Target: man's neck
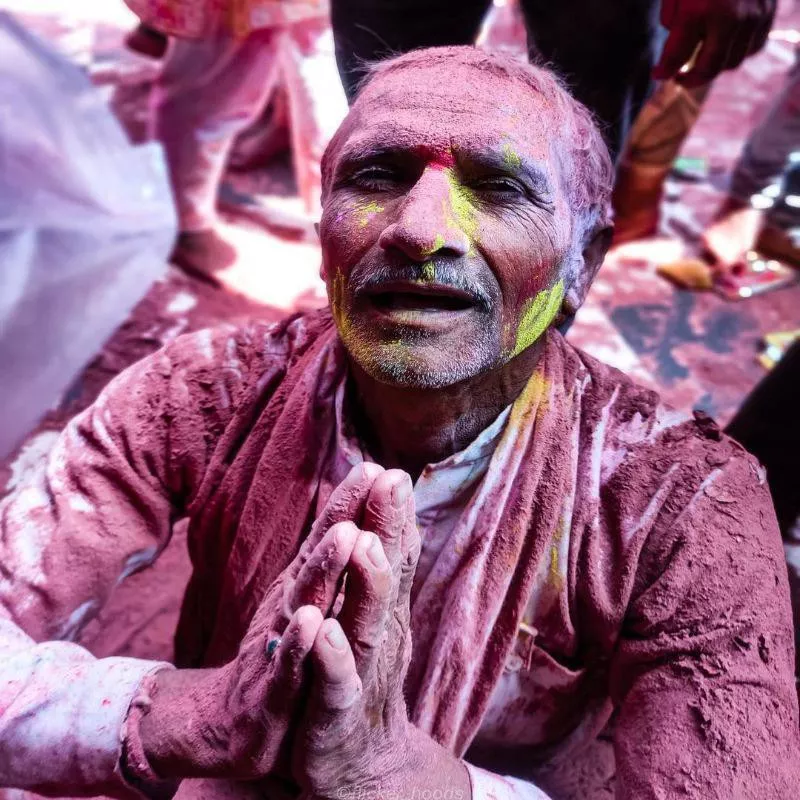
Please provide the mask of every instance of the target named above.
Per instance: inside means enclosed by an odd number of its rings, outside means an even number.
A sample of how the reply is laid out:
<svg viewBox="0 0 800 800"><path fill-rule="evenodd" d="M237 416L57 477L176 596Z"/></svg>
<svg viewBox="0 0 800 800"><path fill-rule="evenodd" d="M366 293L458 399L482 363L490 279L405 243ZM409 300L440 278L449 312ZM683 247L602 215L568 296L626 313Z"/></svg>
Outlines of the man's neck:
<svg viewBox="0 0 800 800"><path fill-rule="evenodd" d="M413 389L393 386L374 380L355 364L351 366L355 390L351 398L355 414L356 427L374 457L386 468L399 468L408 472L415 481L427 464L438 462L465 448L484 430L519 396L541 358L543 341L541 340L500 368L449 387L434 389Z"/></svg>

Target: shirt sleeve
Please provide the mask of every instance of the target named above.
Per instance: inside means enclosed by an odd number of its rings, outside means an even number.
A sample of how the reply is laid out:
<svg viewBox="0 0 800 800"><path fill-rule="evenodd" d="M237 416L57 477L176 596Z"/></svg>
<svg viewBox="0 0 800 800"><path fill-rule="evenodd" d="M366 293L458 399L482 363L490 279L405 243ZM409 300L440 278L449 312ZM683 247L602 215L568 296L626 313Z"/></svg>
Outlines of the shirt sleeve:
<svg viewBox="0 0 800 800"><path fill-rule="evenodd" d="M551 800L550 796L531 783L515 778L507 776L501 776L464 762L470 777L472 800Z"/></svg>
<svg viewBox="0 0 800 800"><path fill-rule="evenodd" d="M611 671L611 691L618 713L614 736L617 773L617 797L624 800L670 797L704 800L755 797L771 800L800 796L797 698L794 679L793 633L786 570L774 513L762 473L756 462L729 441L719 443L720 453L708 449L698 454L712 469L685 507L676 509L669 531L651 531L640 556L633 593Z"/></svg>
<svg viewBox="0 0 800 800"><path fill-rule="evenodd" d="M84 624L101 609L116 585L128 575L152 563L169 541L173 521L188 501L202 475L215 442L230 413L242 380L232 333L205 331L182 338L116 377L89 408L67 426L55 444L40 477L0 502L0 785L53 793L129 795L131 791L118 774L122 727L133 696L146 675L170 665L128 658L97 659L73 642Z"/></svg>

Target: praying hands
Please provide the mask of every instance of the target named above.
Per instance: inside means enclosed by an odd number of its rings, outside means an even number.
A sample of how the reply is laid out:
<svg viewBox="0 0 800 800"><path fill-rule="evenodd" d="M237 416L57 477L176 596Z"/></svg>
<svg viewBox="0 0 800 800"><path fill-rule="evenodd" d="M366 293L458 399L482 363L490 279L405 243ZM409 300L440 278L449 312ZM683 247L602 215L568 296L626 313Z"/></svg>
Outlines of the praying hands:
<svg viewBox="0 0 800 800"><path fill-rule="evenodd" d="M311 691L293 753L293 774L300 787L316 797L344 800L412 797L418 788L458 791L460 797L469 797L469 780L465 766L410 723L402 688L411 656L410 595L420 547L409 478L398 471L387 471L375 479L366 506L363 525L367 532L360 532L351 557L343 603L339 617L321 622L311 653L312 665Z"/></svg>
<svg viewBox="0 0 800 800"><path fill-rule="evenodd" d="M410 477L403 472L366 464L354 468L331 496L295 559L272 585L253 619L236 659L220 669L160 672L151 710L142 718L141 735L148 761L158 774L178 778L201 777L249 780L272 776L290 780L309 793L322 798L410 797L414 786L460 788L467 798L470 783L465 766L409 722L402 688L411 655L410 594L420 548ZM163 712L189 704L191 711L185 717Z"/></svg>

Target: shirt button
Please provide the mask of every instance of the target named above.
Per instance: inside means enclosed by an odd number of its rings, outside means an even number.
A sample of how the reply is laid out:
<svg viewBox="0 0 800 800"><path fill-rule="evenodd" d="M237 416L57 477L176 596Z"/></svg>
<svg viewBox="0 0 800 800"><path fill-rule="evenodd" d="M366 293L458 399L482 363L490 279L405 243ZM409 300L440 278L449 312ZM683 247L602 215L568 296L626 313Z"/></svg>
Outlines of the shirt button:
<svg viewBox="0 0 800 800"><path fill-rule="evenodd" d="M516 653L511 653L507 659L506 664L506 669L511 672L519 672L523 665L523 661L521 657Z"/></svg>

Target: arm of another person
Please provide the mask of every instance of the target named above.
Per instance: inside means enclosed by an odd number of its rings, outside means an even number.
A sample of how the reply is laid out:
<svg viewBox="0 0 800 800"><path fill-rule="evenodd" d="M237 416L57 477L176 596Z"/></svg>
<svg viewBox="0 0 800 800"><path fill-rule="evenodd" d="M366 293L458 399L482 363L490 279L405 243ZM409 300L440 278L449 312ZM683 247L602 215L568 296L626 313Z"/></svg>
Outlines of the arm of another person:
<svg viewBox="0 0 800 800"><path fill-rule="evenodd" d="M170 539L172 522L202 477L215 439L211 432L223 425L242 382L231 332L202 332L182 338L116 377L92 406L68 424L48 457L46 470L36 482L21 488L0 503L0 785L51 793L134 795L119 773L121 731L132 700L146 676L170 665L129 658L97 659L73 642L83 625L104 605L115 585L131 573L153 562Z"/></svg>
<svg viewBox="0 0 800 800"><path fill-rule="evenodd" d="M619 712L614 736L617 765L617 797L626 800L668 797L777 800L800 796L800 756L792 626L786 568L771 501L761 472L753 459L732 444L720 444L734 454L727 459L701 451L698 456L717 464L667 532L651 532L640 556L635 587L612 670L612 695Z"/></svg>
<svg viewBox="0 0 800 800"><path fill-rule="evenodd" d="M659 61L654 70L654 77L658 80L674 79L688 88L695 88L710 83L720 72L737 68L744 59L758 52L766 43L777 8L777 0L662 0L660 11L661 23L669 32ZM686 72L681 69L688 64Z"/></svg>

